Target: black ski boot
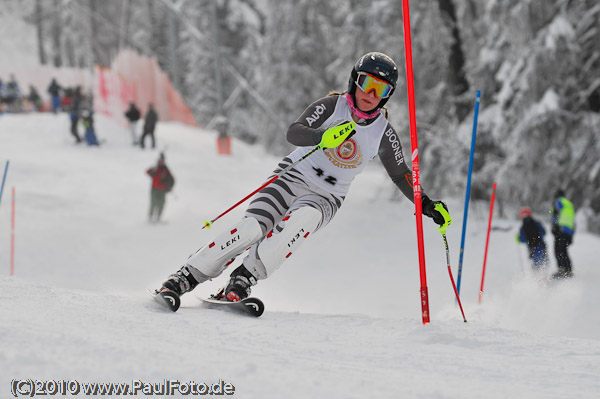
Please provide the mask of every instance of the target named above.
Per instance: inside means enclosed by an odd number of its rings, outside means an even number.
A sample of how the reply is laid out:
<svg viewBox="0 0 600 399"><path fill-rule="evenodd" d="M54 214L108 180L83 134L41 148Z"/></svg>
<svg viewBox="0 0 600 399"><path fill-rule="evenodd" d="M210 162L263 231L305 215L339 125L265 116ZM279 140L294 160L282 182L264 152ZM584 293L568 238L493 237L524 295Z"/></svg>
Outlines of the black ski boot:
<svg viewBox="0 0 600 399"><path fill-rule="evenodd" d="M257 279L247 270L243 264L242 264L231 273L229 282L225 290L225 296L228 301L234 302L238 302L248 297L251 292L251 286L256 285Z"/></svg>
<svg viewBox="0 0 600 399"><path fill-rule="evenodd" d="M559 271L558 271L552 275L552 278L555 279L565 279L573 277L573 274L571 269L561 268L559 268Z"/></svg>
<svg viewBox="0 0 600 399"><path fill-rule="evenodd" d="M166 288L176 293L180 296L185 293L192 290L201 282L206 280L198 281L192 274L191 268L194 266L184 265L180 270L170 276L162 285L163 288Z"/></svg>

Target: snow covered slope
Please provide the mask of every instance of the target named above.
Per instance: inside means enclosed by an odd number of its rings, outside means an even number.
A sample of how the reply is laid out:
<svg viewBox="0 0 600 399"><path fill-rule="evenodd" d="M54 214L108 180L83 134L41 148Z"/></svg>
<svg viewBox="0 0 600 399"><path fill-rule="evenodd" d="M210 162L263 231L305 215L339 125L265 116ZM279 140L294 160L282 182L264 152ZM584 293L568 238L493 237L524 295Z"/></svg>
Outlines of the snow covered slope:
<svg viewBox="0 0 600 399"><path fill-rule="evenodd" d="M235 386L235 398L354 398L379 397L454 398L534 398L595 397L600 390L600 327L597 256L598 237L579 232L571 249L576 279L544 287L529 273L523 249L513 242L517 222L496 218L491 238L483 305L477 304L487 220L487 204L474 205L469 219L461 296L469 323L463 324L447 274L443 242L430 219L424 221L432 324L420 325L418 265L413 210L409 201L389 202L382 193L390 183L382 170L371 166L357 180L341 210L329 227L316 235L271 278L261 282L252 292L266 303L266 312L259 320L203 308L193 294L184 296L181 310L174 314L161 311L147 293L184 262L188 255L239 218L244 205L218 221L210 230L200 230L204 221L212 219L262 183L279 160L258 149L235 141L231 158L215 154L215 133L173 124L158 124L158 149L143 151L130 145L127 131L98 115L97 134L107 142L98 149L72 143L67 115L0 115L0 167L11 160L0 208L0 339L0 397L9 397L10 381L16 378L77 380L81 382L160 382L166 379L212 383L221 379ZM167 200L165 222L157 225L146 222L150 182L144 171L157 161L159 150L165 150L167 162L178 180ZM458 256L463 199L448 199L454 222L448 233L454 272ZM13 185L16 190L16 243L15 276L8 277L10 254L10 196ZM226 274L197 288L197 295L209 295L228 280ZM436 199L436 187L423 187Z"/></svg>

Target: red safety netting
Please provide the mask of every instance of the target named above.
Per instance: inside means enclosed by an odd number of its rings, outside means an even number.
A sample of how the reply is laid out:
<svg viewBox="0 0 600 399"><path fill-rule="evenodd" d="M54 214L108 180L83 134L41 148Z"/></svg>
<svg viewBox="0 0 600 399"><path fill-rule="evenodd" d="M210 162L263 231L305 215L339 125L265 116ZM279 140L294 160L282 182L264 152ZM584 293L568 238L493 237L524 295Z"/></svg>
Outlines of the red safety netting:
<svg viewBox="0 0 600 399"><path fill-rule="evenodd" d="M146 57L129 50L121 51L110 68L96 67L95 72L94 103L95 110L122 122L126 122L123 115L130 101L134 101L143 113L147 110L148 103L152 102L162 121L177 121L190 125L196 126L191 110L185 104L182 97L173 87L166 73L161 70L155 59Z"/></svg>
<svg viewBox="0 0 600 399"><path fill-rule="evenodd" d="M94 105L94 111L108 116L126 126L126 120L124 114L129 105L129 101L134 101L144 115L149 103L153 103L161 121L178 121L188 125L197 126L194 120L192 112L184 102L182 97L173 87L166 73L161 70L155 59L144 56L130 50L126 50L119 53L110 68L97 66L92 69L61 68L45 65L29 66L21 65L17 67L0 62L0 75L6 83L10 75L14 75L21 89L22 95L26 96L29 92L29 84L37 89L45 104L44 110L50 110L47 88L54 77L62 87L70 87L81 86L85 94L93 91Z"/></svg>

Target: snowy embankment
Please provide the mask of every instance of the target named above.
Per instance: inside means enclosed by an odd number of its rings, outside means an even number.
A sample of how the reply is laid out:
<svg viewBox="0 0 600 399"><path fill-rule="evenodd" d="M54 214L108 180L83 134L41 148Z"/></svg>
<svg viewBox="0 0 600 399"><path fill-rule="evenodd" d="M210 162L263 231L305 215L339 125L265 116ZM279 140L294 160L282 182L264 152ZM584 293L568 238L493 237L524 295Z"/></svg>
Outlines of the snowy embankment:
<svg viewBox="0 0 600 399"><path fill-rule="evenodd" d="M221 379L235 386L235 398L333 398L396 397L439 398L534 398L595 397L600 390L600 327L597 258L598 237L579 232L571 251L576 275L574 280L543 287L529 273L523 249L514 243L516 221L497 219L492 233L483 305L477 304L488 206L474 206L469 221L461 297L469 323L462 323L447 274L442 240L429 219L424 222L432 324L420 325L418 265L412 208L408 201L388 202L390 184L382 170L372 166L357 180L339 214L326 230L319 232L270 279L260 282L252 293L264 300L267 312L258 320L202 307L192 293L183 299L182 309L174 314L162 311L145 291L158 285L196 249L239 218L244 206L218 221L209 232L200 226L261 184L279 159L235 141L231 158L215 155L215 134L174 124L158 125L158 148L166 150L167 163L178 180L173 194L168 197L164 224L147 224L149 180L143 172L158 159L158 152L131 147L126 130L99 116L97 122L98 136L107 140L99 149L72 144L66 115L0 115L0 166L11 161L0 209L0 264L5 271L0 279L0 371L0 397L8 397L12 378L75 380L82 382L159 382L166 379L212 383ZM447 233L455 272L462 219L462 199L448 201L455 223ZM15 277L8 277L10 230L10 188L16 188ZM208 295L227 281L226 275L199 287L197 295ZM434 187L424 187L436 199Z"/></svg>

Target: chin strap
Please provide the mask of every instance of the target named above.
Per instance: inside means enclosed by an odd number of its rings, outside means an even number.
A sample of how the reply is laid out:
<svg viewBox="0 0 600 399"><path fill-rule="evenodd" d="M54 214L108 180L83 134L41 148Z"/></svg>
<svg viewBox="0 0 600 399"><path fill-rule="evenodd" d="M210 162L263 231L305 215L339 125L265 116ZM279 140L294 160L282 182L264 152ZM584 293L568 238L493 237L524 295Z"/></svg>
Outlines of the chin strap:
<svg viewBox="0 0 600 399"><path fill-rule="evenodd" d="M352 97L348 92L346 96L348 104L353 114L360 118L365 119L367 120L376 118L379 114L380 112L380 108L377 108L377 110L373 112L369 113L364 112L360 110L355 106L354 101Z"/></svg>

